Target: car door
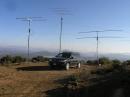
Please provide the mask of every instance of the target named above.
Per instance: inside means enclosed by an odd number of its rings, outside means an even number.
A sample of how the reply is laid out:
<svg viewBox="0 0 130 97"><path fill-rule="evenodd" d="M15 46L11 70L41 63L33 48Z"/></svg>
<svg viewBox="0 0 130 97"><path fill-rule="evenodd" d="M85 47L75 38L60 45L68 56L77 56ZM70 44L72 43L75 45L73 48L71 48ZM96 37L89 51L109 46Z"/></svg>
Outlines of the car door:
<svg viewBox="0 0 130 97"><path fill-rule="evenodd" d="M77 59L73 56L71 56L70 59L70 64L73 65L77 65Z"/></svg>

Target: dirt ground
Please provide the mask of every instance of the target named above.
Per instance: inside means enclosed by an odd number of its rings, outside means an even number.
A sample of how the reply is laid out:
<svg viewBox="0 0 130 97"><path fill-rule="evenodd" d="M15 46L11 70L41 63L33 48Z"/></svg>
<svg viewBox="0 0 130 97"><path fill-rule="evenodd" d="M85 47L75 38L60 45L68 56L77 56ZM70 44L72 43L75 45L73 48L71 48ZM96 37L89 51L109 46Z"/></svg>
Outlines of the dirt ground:
<svg viewBox="0 0 130 97"><path fill-rule="evenodd" d="M82 65L81 69L72 68L69 70L68 71L64 70L50 70L47 64L48 63L32 63L28 64L24 64L17 66L13 66L5 67L1 66L0 69L0 97L48 97L48 94L47 96L46 91L54 89L55 89L61 85L58 83L56 83L56 80L61 79L65 77L81 71L84 69L90 69L92 68L84 65Z"/></svg>

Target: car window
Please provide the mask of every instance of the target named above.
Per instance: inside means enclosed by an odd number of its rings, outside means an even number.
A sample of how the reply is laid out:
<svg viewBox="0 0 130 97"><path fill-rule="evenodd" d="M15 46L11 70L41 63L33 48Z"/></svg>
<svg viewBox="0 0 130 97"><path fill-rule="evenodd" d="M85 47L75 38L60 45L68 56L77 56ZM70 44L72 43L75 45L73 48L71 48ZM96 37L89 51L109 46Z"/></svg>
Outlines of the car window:
<svg viewBox="0 0 130 97"><path fill-rule="evenodd" d="M69 53L62 53L62 57L65 58L70 58L71 54Z"/></svg>
<svg viewBox="0 0 130 97"><path fill-rule="evenodd" d="M55 56L57 57L66 58L70 58L71 57L71 53L61 53Z"/></svg>
<svg viewBox="0 0 130 97"><path fill-rule="evenodd" d="M62 57L62 56L61 52L60 54L56 55L56 57Z"/></svg>

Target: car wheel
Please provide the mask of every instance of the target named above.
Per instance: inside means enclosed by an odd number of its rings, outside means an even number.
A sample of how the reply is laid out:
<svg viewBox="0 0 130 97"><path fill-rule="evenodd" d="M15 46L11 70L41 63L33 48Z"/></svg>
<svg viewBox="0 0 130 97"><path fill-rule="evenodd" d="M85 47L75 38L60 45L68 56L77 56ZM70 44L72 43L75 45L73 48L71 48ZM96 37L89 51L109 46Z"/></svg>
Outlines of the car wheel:
<svg viewBox="0 0 130 97"><path fill-rule="evenodd" d="M71 64L67 63L65 69L68 70L69 70L70 65Z"/></svg>
<svg viewBox="0 0 130 97"><path fill-rule="evenodd" d="M80 68L81 67L81 63L78 63L77 66L77 68Z"/></svg>

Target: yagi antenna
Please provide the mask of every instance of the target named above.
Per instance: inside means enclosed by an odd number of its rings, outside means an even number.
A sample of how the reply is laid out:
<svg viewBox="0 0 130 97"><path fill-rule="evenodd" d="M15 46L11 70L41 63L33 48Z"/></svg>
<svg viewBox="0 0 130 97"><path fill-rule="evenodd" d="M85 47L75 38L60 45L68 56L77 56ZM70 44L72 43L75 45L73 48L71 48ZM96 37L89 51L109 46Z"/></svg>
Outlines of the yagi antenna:
<svg viewBox="0 0 130 97"><path fill-rule="evenodd" d="M114 30L111 29L107 30L96 30L84 32L78 32L79 34L84 33L92 33L99 32L97 33L104 32L115 32L124 31L122 30Z"/></svg>
<svg viewBox="0 0 130 97"><path fill-rule="evenodd" d="M53 11L57 14L61 16L68 15L72 15L72 13L69 9L65 8L53 8Z"/></svg>
<svg viewBox="0 0 130 97"><path fill-rule="evenodd" d="M28 49L28 53L27 54L28 57L27 60L29 64L30 54L30 39L31 29L31 25L32 21L43 21L47 20L42 18L44 17L19 17L21 18L17 18L15 19L19 19L19 20L28 22L28 39L27 37L28 41L28 46L27 44Z"/></svg>
<svg viewBox="0 0 130 97"><path fill-rule="evenodd" d="M79 34L88 33L96 33L98 35L95 37L80 37L76 39L80 39L91 38L95 38L97 42L96 53L97 51L97 64L100 66L101 65L99 61L99 38L124 38L122 37L118 36L120 37L116 36L107 36L99 37L99 32L104 32L117 31L117 32L120 31L124 31L122 30L114 30L108 29L110 30L99 30L91 31L83 32L79 32Z"/></svg>

